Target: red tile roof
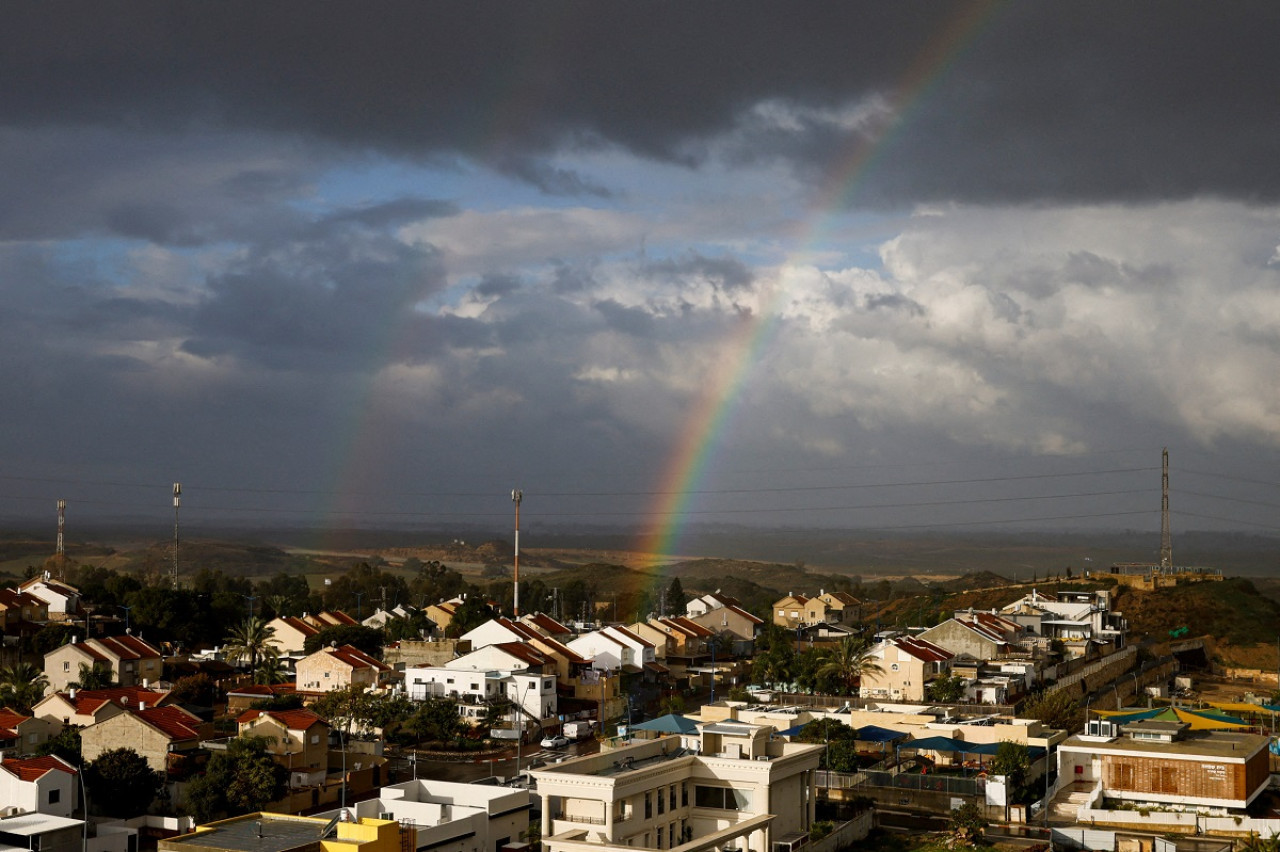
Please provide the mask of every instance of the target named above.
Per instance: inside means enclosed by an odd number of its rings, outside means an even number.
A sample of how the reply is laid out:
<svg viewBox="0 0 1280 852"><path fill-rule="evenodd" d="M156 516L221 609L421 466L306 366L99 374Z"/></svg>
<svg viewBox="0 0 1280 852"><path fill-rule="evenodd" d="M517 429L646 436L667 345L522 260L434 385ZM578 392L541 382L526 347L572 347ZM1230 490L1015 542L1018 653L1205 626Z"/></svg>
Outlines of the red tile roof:
<svg viewBox="0 0 1280 852"><path fill-rule="evenodd" d="M8 729L13 729L23 722L29 720L31 716L21 714L9 707L0 708L0 727Z"/></svg>
<svg viewBox="0 0 1280 852"><path fill-rule="evenodd" d="M318 633L319 629L297 617L291 616L286 616L279 619L290 627L300 632L305 636L310 636Z"/></svg>
<svg viewBox="0 0 1280 852"><path fill-rule="evenodd" d="M390 670L387 666L369 655L350 645L343 645L336 648L329 648L323 649L331 655L355 669L373 668L383 671Z"/></svg>
<svg viewBox="0 0 1280 852"><path fill-rule="evenodd" d="M591 663L590 659L584 657L563 643L549 636L539 634L537 638L529 641L536 643L535 646L542 650L550 649L550 652L564 657L571 663L580 664Z"/></svg>
<svg viewBox="0 0 1280 852"><path fill-rule="evenodd" d="M137 660L147 658L160 658L161 654L159 650L136 636L125 634L124 635L103 637L91 640L98 643L102 649L122 660Z"/></svg>
<svg viewBox="0 0 1280 852"><path fill-rule="evenodd" d="M354 626L359 624L359 622L344 612L340 611L326 611L318 614L318 618L332 625Z"/></svg>
<svg viewBox="0 0 1280 852"><path fill-rule="evenodd" d="M289 682L269 685L255 684L248 684L228 690L227 695L244 696L255 696L270 697L282 694L296 692L296 682Z"/></svg>
<svg viewBox="0 0 1280 852"><path fill-rule="evenodd" d="M141 687L115 687L97 690L76 690L74 702L68 691L56 693L65 700L74 705L76 714L92 715L106 703L112 703L131 710L138 709L143 703L148 707L153 707L164 701L168 696L168 692L148 689Z"/></svg>
<svg viewBox="0 0 1280 852"><path fill-rule="evenodd" d="M925 662L939 662L952 659L955 655L951 652L933 643L918 637L901 637L891 641L894 645L910 655Z"/></svg>
<svg viewBox="0 0 1280 852"><path fill-rule="evenodd" d="M736 605L728 604L723 607L745 618L750 622L754 624L764 624L762 619Z"/></svg>
<svg viewBox="0 0 1280 852"><path fill-rule="evenodd" d="M200 738L198 728L200 721L197 717L178 707L169 706L150 708L133 712L136 716L163 733L171 740L188 740Z"/></svg>
<svg viewBox="0 0 1280 852"><path fill-rule="evenodd" d="M30 782L35 781L50 771L59 770L73 776L78 775L75 767L57 756L51 755L47 756L20 759L16 758L7 758L0 762L0 767L17 777L24 782Z"/></svg>
<svg viewBox="0 0 1280 852"><path fill-rule="evenodd" d="M569 628L552 618L540 612L523 617L536 629L554 635L565 635L573 633Z"/></svg>
<svg viewBox="0 0 1280 852"><path fill-rule="evenodd" d="M71 646L79 651L91 657L96 662L104 662L109 663L110 659L97 649L85 642L79 642Z"/></svg>
<svg viewBox="0 0 1280 852"><path fill-rule="evenodd" d="M0 588L0 606L9 607L33 607L42 608L47 606L46 602L28 593L6 588Z"/></svg>
<svg viewBox="0 0 1280 852"><path fill-rule="evenodd" d="M612 625L604 629L617 631L625 637L640 643L645 646L652 648L656 648L656 644L644 639L626 628L619 625Z"/></svg>
<svg viewBox="0 0 1280 852"><path fill-rule="evenodd" d="M522 642L510 642L506 643L498 643L494 646L515 657L528 665L542 666L548 664L549 660L537 649Z"/></svg>
<svg viewBox="0 0 1280 852"><path fill-rule="evenodd" d="M250 709L236 718L237 723L243 725L263 716L276 720L288 730L306 730L317 724L328 724L323 718L311 711L303 709L291 710L262 710Z"/></svg>

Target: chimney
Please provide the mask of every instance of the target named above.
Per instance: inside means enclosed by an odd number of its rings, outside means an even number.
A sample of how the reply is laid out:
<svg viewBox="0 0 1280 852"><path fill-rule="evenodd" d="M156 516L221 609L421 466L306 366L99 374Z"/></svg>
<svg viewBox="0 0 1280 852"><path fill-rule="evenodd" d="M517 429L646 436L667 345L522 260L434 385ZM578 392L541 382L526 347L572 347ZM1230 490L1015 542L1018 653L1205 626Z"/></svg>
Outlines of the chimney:
<svg viewBox="0 0 1280 852"><path fill-rule="evenodd" d="M68 693L69 699L73 701L75 700L77 694L78 688L73 686L69 688Z"/></svg>

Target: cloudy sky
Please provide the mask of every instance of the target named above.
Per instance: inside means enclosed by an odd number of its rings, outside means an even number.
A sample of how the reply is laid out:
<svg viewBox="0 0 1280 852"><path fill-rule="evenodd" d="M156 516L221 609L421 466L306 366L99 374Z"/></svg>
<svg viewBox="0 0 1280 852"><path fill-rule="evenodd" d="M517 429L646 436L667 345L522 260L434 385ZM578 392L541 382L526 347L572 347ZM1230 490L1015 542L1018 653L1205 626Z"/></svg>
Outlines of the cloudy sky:
<svg viewBox="0 0 1280 852"><path fill-rule="evenodd" d="M54 499L68 498L70 519L166 513L176 479L190 520L318 525L504 523L519 486L527 524L659 524L670 521L911 528L981 525L1158 529L1160 447L1172 451L1175 528L1280 533L1280 55L1280 5L1184 3L594 2L25 4L5 9L0 45L0 516L52 518Z"/></svg>

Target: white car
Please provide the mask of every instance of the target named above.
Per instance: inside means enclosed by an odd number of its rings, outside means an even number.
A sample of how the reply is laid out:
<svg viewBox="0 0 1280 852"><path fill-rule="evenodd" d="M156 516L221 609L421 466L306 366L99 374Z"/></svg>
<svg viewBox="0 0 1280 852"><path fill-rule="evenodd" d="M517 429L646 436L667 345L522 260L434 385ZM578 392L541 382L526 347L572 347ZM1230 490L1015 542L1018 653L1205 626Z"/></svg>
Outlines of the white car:
<svg viewBox="0 0 1280 852"><path fill-rule="evenodd" d="M542 739L540 745L544 748L560 748L568 746L570 742L568 738L562 735L552 735Z"/></svg>

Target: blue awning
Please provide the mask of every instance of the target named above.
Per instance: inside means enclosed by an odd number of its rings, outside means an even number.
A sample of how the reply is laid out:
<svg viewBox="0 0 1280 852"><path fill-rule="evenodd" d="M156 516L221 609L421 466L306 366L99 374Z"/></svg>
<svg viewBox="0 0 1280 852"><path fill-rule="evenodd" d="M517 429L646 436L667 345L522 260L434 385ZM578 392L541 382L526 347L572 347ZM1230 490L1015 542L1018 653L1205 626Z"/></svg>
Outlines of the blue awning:
<svg viewBox="0 0 1280 852"><path fill-rule="evenodd" d="M650 721L629 726L634 730L643 730L664 733L691 734L697 731L697 723L681 715L675 714L668 714Z"/></svg>
<svg viewBox="0 0 1280 852"><path fill-rule="evenodd" d="M906 739L909 735L901 732L872 725L868 725L858 729L856 740L864 742L882 743L891 742L901 739Z"/></svg>

